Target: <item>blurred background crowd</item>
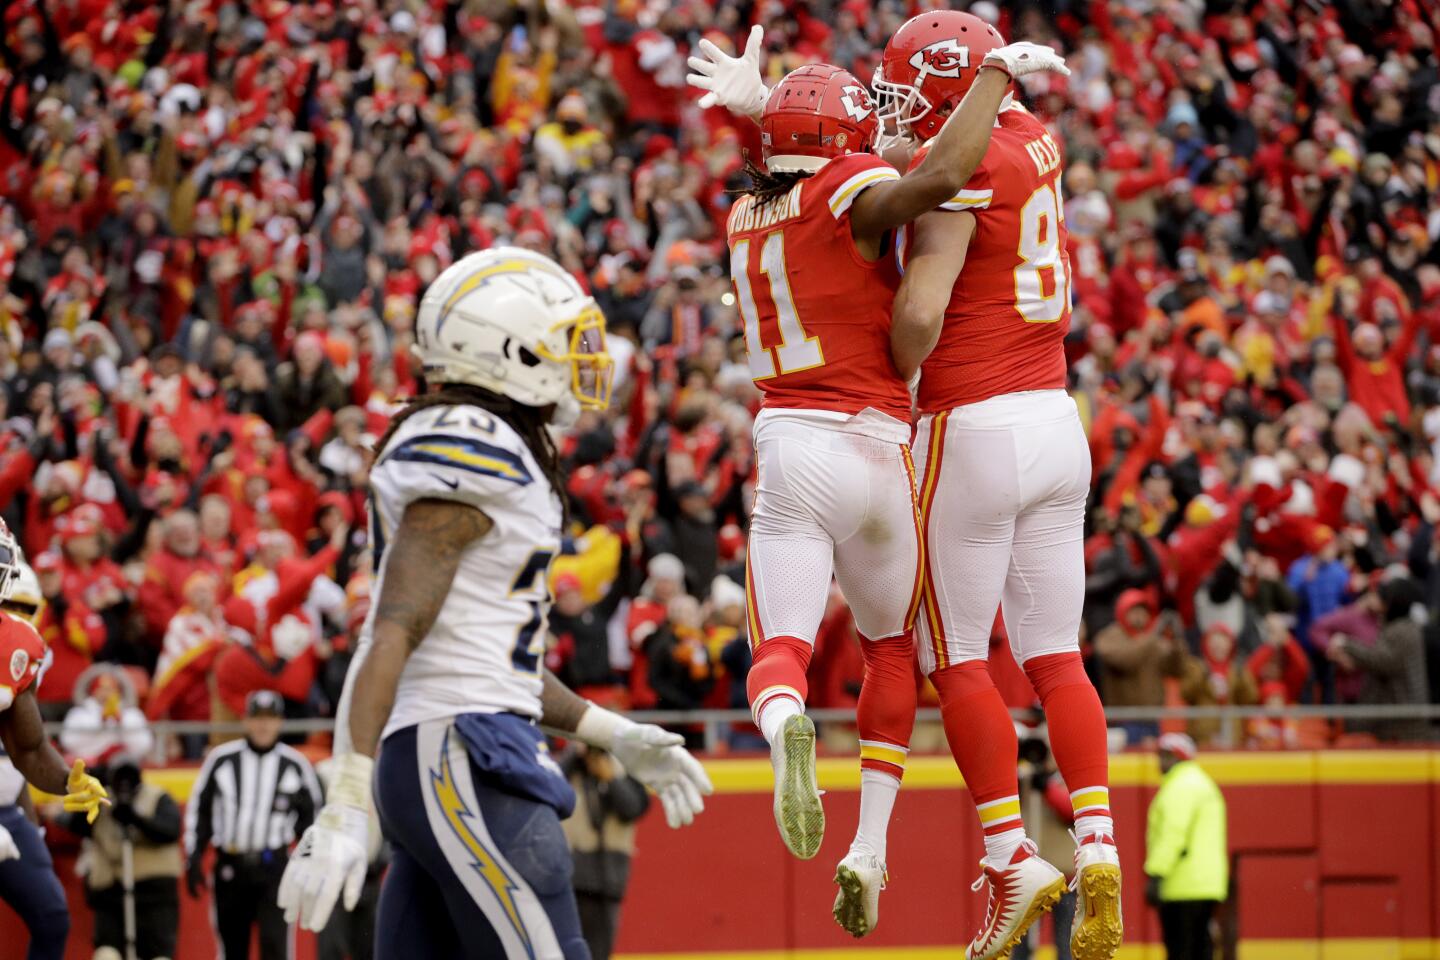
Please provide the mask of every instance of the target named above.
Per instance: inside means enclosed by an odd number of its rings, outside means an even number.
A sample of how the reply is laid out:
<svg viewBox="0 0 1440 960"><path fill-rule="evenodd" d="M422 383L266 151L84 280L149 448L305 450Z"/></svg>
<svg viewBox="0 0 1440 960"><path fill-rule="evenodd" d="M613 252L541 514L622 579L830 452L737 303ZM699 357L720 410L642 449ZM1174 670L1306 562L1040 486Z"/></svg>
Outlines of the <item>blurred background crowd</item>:
<svg viewBox="0 0 1440 960"><path fill-rule="evenodd" d="M439 271L465 253L503 241L554 255L605 308L618 372L613 409L586 417L564 438L574 528L554 571L549 668L594 700L638 710L745 706L745 524L755 479L748 431L757 408L726 270L723 221L756 131L718 111L701 112L684 81L686 55L703 36L730 50L752 22L765 24L767 78L821 58L869 78L888 35L923 3L814 0L521 0L0 0L0 507L28 553L52 661L39 695L52 719L83 708L107 723L236 718L252 690L277 690L291 716L330 715L371 590L364 507L372 444L398 403L418 388L407 350L420 294ZM1433 15L1422 1L1058 0L1048 3L969 4L1009 37L1055 44L1074 75L1027 78L1022 97L1064 142L1074 317L1068 348L1094 460L1084 651L1107 704L1427 703L1440 694L1440 461L1440 90ZM862 670L853 624L837 593L822 628L810 686L814 706L852 706ZM1268 718L1238 732L1255 745L1289 745L1336 732ZM1391 719L1345 731L1389 740L1425 737L1424 722ZM1034 699L1001 653L995 667L1014 706ZM1205 741L1220 723L1197 719L1190 733Z"/></svg>

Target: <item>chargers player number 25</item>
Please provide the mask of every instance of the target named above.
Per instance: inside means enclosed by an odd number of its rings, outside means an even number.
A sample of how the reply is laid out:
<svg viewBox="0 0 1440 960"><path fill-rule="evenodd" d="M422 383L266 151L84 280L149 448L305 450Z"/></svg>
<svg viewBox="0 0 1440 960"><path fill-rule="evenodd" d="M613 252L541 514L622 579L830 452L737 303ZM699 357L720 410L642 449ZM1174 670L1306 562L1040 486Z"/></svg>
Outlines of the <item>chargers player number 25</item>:
<svg viewBox="0 0 1440 960"><path fill-rule="evenodd" d="M766 237L761 248L760 273L768 278L770 295L775 307L781 342L772 349L764 346L761 338L760 323L749 270L751 241L747 238L736 243L731 252L731 270L744 323L745 338L751 376L757 381L783 374L795 373L822 365L824 358L818 337L808 335L800 322L787 277L783 232L776 231Z"/></svg>
<svg viewBox="0 0 1440 960"><path fill-rule="evenodd" d="M517 671L527 674L538 674L540 659L544 652L545 636L540 630L543 619L541 603L548 598L548 588L546 578L555 551L548 549L536 549L515 578L509 596L528 599L532 615L518 631L515 645L512 651L512 664Z"/></svg>

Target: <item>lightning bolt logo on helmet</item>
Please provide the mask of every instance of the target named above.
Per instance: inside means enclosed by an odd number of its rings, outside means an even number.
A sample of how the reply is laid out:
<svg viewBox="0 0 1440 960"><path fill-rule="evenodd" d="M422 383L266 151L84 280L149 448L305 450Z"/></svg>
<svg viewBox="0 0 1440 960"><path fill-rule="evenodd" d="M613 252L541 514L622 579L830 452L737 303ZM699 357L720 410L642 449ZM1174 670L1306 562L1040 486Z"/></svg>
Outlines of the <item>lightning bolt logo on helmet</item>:
<svg viewBox="0 0 1440 960"><path fill-rule="evenodd" d="M970 67L969 48L953 38L945 38L934 42L916 51L909 59L909 64L919 72L917 82L927 76L958 78L961 70Z"/></svg>

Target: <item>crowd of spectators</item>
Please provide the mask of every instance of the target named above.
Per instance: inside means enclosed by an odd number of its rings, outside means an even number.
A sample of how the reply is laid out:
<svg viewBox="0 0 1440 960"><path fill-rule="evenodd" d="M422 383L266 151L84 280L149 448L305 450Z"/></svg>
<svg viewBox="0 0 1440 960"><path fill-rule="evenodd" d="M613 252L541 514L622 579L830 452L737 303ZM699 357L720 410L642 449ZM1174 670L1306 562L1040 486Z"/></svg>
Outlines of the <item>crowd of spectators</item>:
<svg viewBox="0 0 1440 960"><path fill-rule="evenodd" d="M752 21L765 24L767 78L820 58L869 77L886 39L918 6L907 1L541 0L0 0L0 505L39 575L53 660L40 698L59 717L92 661L126 664L148 717L233 719L251 689L277 689L297 716L330 712L371 592L364 514L372 442L418 382L407 352L420 293L457 256L505 241L551 254L593 292L607 314L618 374L612 411L588 415L564 438L575 530L554 570L551 668L589 696L632 709L743 705L747 650L743 535L754 477L749 430L757 406L727 275L722 223L756 131L718 111L701 112L683 81L685 56L704 35L730 50ZM1073 384L1090 432L1095 484L1086 548L1085 651L1108 704L1425 703L1440 691L1440 547L1440 246L1440 74L1424 1L1118 0L969 5L1010 37L1056 44L1074 74L1027 78L1022 97L1063 141L1074 315L1069 342ZM833 597L812 669L816 705L852 704L862 669L844 598ZM1294 728L1263 721L1245 734L1260 743L1294 742ZM1424 724L1390 720L1369 731L1383 737L1423 736Z"/></svg>

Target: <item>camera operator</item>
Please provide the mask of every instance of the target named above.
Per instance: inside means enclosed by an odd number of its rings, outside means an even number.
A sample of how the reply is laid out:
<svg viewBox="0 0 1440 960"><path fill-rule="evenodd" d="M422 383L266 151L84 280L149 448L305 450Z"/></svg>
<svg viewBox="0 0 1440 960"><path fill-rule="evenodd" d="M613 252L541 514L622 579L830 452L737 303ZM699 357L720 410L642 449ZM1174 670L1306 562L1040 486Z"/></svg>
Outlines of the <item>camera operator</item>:
<svg viewBox="0 0 1440 960"><path fill-rule="evenodd" d="M117 960L128 955L127 946L133 942L136 957L145 960L175 957L179 917L178 882L183 865L180 851L181 813L178 803L162 788L143 782L138 762L122 754L107 766L105 778L114 806L104 807L93 824L87 823L84 813L65 814L61 822L69 831L85 839L85 877L87 901L94 912L94 960Z"/></svg>
<svg viewBox="0 0 1440 960"><path fill-rule="evenodd" d="M1051 755L1046 728L1038 715L1034 728L1017 722L1019 745L1020 801L1025 821L1038 848L1040 856L1064 870L1068 879L1073 876L1074 843L1068 831L1073 824L1073 810L1068 789L1056 769ZM1070 945L1071 931L1076 903L1076 893L1068 889L1052 910L1055 960L1071 960ZM1030 960L1032 953L1031 939L1038 938L1039 922L1032 929L1031 936L1021 940L1012 954L1013 960Z"/></svg>
<svg viewBox="0 0 1440 960"><path fill-rule="evenodd" d="M602 750L577 745L575 751L563 761L563 769L578 798L574 814L562 824L575 861L573 882L579 906L581 928L594 960L609 960L618 930L621 905L628 883L637 822L649 808L649 798L642 784L625 773L613 756Z"/></svg>

